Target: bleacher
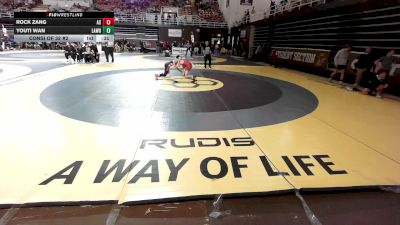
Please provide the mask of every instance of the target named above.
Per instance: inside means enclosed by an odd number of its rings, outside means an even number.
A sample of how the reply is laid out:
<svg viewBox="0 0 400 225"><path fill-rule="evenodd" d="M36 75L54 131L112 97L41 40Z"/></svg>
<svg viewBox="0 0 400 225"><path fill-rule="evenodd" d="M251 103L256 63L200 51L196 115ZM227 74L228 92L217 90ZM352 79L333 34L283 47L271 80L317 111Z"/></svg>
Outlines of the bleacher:
<svg viewBox="0 0 400 225"><path fill-rule="evenodd" d="M222 13L220 10L218 3L219 2L213 1L215 2L204 2L201 0L197 0L196 3L199 17L207 21L214 22L222 22L224 21Z"/></svg>
<svg viewBox="0 0 400 225"><path fill-rule="evenodd" d="M13 18L13 11L54 11L58 12L63 11L114 11L116 20L116 24L128 24L151 25L182 25L215 28L225 28L227 27L218 8L218 2L212 11L218 11L217 15L202 11L201 16L197 15L196 5L194 1L184 0L136 0L132 1L118 0L95 0L93 4L89 7L83 7L78 4L71 5L67 8L60 8L56 6L50 6L32 1L32 4L20 3L14 6L2 7L0 10L0 18ZM175 14L172 19L166 18L164 17L163 8L174 8Z"/></svg>
<svg viewBox="0 0 400 225"><path fill-rule="evenodd" d="M198 13L201 15L196 15L196 11L199 11L192 6L196 5L186 0L175 0L172 5L170 1L162 1L148 0L151 6L140 10L126 10L120 10L120 7L114 9L116 20L117 23L124 24L138 24L143 25L147 24L162 25L182 25L217 28L226 28L227 26L223 19L218 7L218 2L214 6L213 11L217 12L217 7L219 13L215 15L210 15L206 13ZM173 13L172 17L166 16ZM96 7L100 7L97 4Z"/></svg>
<svg viewBox="0 0 400 225"><path fill-rule="evenodd" d="M154 27L142 27L126 26L122 26L120 27L116 27L115 30L115 39L118 40L122 40L133 43L136 47L140 46L141 41L146 43L146 45L147 49L151 50L155 50L156 48L156 43L158 40L159 32L158 34L158 29Z"/></svg>
<svg viewBox="0 0 400 225"><path fill-rule="evenodd" d="M132 1L116 0L97 0L93 3L95 8L101 10L105 10L114 9L114 12L121 14L125 13L126 14L154 13L160 13L163 7L175 7L182 8L183 12L188 13L192 11L190 3L189 5L186 0L176 0L172 1L166 0L136 0Z"/></svg>
<svg viewBox="0 0 400 225"><path fill-rule="evenodd" d="M179 11L178 15L182 16L193 15L193 10L191 5L186 5L182 8L179 8Z"/></svg>
<svg viewBox="0 0 400 225"><path fill-rule="evenodd" d="M245 12L241 21L237 21L237 25L246 24L257 21L267 19L271 17L278 16L283 14L306 9L310 9L315 6L325 4L327 0L282 0L278 3L275 2L277 1L271 1L271 3L270 7L263 12L258 13L254 14L247 13Z"/></svg>
<svg viewBox="0 0 400 225"><path fill-rule="evenodd" d="M255 47L259 45L266 46L266 49L276 48L285 49L297 49L304 51L329 52L329 69L323 71L311 71L315 68L295 65L289 63L285 66L310 72L314 72L321 75L328 74L330 69L333 69L332 59L338 50L345 44L350 44L354 47L351 55L350 62L366 49L369 45L374 48L376 57L385 55L389 49L395 49L398 55L400 52L400 5L395 1L386 0L379 3L372 1L349 2L344 0L336 0L325 4L275 15L264 21L260 21L256 26L253 45ZM389 76L390 85L389 92L396 95L400 95L400 74L399 69ZM354 78L352 70L349 67L348 71L347 82L352 83ZM360 9L354 13L354 8Z"/></svg>

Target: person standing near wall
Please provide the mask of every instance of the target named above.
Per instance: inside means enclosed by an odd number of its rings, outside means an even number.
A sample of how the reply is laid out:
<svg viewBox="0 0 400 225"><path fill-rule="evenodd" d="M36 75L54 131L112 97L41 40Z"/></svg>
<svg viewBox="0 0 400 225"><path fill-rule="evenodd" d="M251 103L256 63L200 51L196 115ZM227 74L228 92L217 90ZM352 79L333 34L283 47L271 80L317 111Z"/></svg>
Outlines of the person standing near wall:
<svg viewBox="0 0 400 225"><path fill-rule="evenodd" d="M211 68L211 46L210 48L209 43L207 40L205 43L204 51L203 49L204 61L204 68L207 68L207 60L209 63L209 68Z"/></svg>
<svg viewBox="0 0 400 225"><path fill-rule="evenodd" d="M204 56L203 52L204 54L205 43L203 40L200 44L199 50L199 54L203 54Z"/></svg>
<svg viewBox="0 0 400 225"><path fill-rule="evenodd" d="M0 44L1 42L0 50L5 50L6 46L7 38L8 37L7 30L2 23L2 37L0 37Z"/></svg>
<svg viewBox="0 0 400 225"><path fill-rule="evenodd" d="M373 65L374 59L372 53L372 49L373 48L369 47L365 49L365 54L360 55L356 64L355 65L356 71L356 75L355 84L354 82L353 86L347 87L348 90L355 90L353 89L362 90L360 84L364 75L370 70Z"/></svg>
<svg viewBox="0 0 400 225"><path fill-rule="evenodd" d="M108 62L109 55L107 47L107 43L103 43L101 49L104 53L105 54L106 62Z"/></svg>
<svg viewBox="0 0 400 225"><path fill-rule="evenodd" d="M159 41L156 41L156 53L159 54L161 53L160 48L161 50L161 45Z"/></svg>
<svg viewBox="0 0 400 225"><path fill-rule="evenodd" d="M187 57L188 52L192 51L191 50L191 45L189 41L187 41L185 45L186 50L185 57Z"/></svg>
<svg viewBox="0 0 400 225"><path fill-rule="evenodd" d="M389 50L386 56L382 56L382 57L375 61L376 68L375 70L377 71L381 69L388 70L386 71L391 71L393 64L395 64L398 59L395 55L395 50ZM390 72L389 73L390 75Z"/></svg>
<svg viewBox="0 0 400 225"><path fill-rule="evenodd" d="M343 85L344 75L345 77L345 72L347 65L349 54L352 48L351 45L346 45L345 47L338 51L334 58L334 64L336 68L335 69L330 76L329 81L331 82L333 77L338 73L340 72L340 79L339 84L342 85Z"/></svg>
<svg viewBox="0 0 400 225"><path fill-rule="evenodd" d="M103 50L105 53L106 58L106 62L109 62L109 56L111 56L112 62L113 64L114 62L114 54L113 56L114 51L113 44L112 42L108 42L108 44L107 42L105 46L104 44Z"/></svg>

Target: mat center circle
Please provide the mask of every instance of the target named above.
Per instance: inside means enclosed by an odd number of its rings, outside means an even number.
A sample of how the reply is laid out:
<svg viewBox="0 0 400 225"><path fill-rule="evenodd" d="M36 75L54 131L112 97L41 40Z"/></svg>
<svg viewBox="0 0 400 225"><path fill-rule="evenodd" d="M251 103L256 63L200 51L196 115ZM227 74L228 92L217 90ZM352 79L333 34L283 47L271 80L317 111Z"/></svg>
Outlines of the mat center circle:
<svg viewBox="0 0 400 225"><path fill-rule="evenodd" d="M145 122L148 127L154 126L158 129L173 131L197 131L230 130L264 126L287 122L309 114L318 106L318 99L308 90L288 82L268 77L229 71L207 71L193 70L193 74L198 74L195 81L171 72L172 81L154 79L155 70L149 69L137 70L106 71L73 77L54 83L43 90L40 96L40 100L48 109L70 118L95 124L123 127L141 128ZM170 84L175 84L183 85L178 87Z"/></svg>
<svg viewBox="0 0 400 225"><path fill-rule="evenodd" d="M214 79L203 77L195 77L193 80L191 77L175 76L170 76L172 77L159 78L159 89L167 91L193 92L211 91L219 89L223 87L224 85L221 81Z"/></svg>

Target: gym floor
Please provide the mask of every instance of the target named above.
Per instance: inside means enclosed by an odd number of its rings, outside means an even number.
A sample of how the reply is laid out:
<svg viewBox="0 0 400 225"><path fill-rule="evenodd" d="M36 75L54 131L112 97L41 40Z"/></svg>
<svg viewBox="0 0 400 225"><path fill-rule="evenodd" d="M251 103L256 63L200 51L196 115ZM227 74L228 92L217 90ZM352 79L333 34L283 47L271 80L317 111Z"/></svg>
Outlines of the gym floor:
<svg viewBox="0 0 400 225"><path fill-rule="evenodd" d="M400 157L398 137L400 130L400 103L390 98L380 99L355 92L349 92L324 78L284 68L277 69L262 63L249 62L239 58L214 58L212 69L204 69L201 56L191 59L194 67L190 74L195 75L195 80L183 77L173 68L169 77L155 80L154 74L163 72L164 63L171 59L152 55L116 54L115 63L83 64L66 64L62 52L44 51L0 53L0 150L2 158L0 165L0 224L314 224L400 224L400 198L398 194L400 182Z"/></svg>

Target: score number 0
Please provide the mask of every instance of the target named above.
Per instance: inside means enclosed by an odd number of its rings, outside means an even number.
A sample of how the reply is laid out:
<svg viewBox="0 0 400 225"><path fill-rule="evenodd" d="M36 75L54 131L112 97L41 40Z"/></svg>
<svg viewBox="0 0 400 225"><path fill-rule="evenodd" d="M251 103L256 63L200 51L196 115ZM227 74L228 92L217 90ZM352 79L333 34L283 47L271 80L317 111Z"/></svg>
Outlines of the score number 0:
<svg viewBox="0 0 400 225"><path fill-rule="evenodd" d="M114 18L103 18L103 26L114 26L115 23Z"/></svg>

